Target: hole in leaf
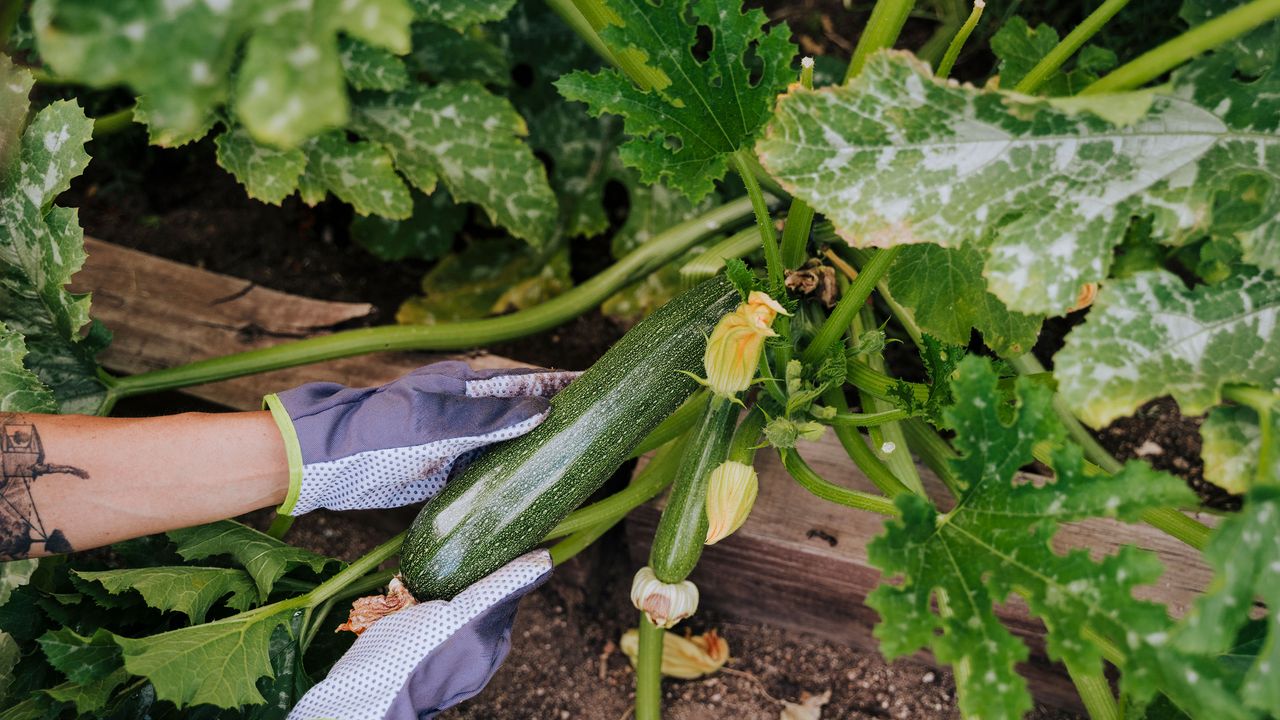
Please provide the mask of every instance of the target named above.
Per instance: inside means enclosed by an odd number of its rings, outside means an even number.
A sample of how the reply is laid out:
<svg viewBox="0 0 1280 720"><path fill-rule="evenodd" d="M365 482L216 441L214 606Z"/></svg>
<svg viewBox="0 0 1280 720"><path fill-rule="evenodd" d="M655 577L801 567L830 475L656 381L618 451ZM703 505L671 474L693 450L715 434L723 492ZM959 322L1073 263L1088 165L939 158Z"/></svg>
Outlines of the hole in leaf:
<svg viewBox="0 0 1280 720"><path fill-rule="evenodd" d="M683 146L683 142L678 136L672 135L667 135L663 140L664 147L674 153L680 151Z"/></svg>
<svg viewBox="0 0 1280 720"><path fill-rule="evenodd" d="M706 62L709 57L714 43L711 28L705 25L698 25L695 29L695 42L691 49L692 56L700 63Z"/></svg>
<svg viewBox="0 0 1280 720"><path fill-rule="evenodd" d="M534 71L532 65L525 63L519 63L512 68L511 72L512 82L517 86L523 88L528 88L532 86L534 81Z"/></svg>

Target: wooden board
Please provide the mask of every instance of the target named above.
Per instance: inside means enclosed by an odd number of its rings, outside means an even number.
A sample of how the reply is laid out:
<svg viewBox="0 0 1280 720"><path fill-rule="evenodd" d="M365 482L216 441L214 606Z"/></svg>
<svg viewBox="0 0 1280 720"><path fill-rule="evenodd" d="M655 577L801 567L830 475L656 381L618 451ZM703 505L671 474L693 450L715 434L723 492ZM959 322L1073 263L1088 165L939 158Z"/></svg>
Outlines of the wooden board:
<svg viewBox="0 0 1280 720"><path fill-rule="evenodd" d="M295 339L329 333L337 326L370 317L373 305L315 300L263 288L245 280L211 272L86 237L87 262L72 282L74 292L93 292L91 314L113 332L113 341L98 361L115 373L130 374L176 366L200 359L269 346ZM512 360L483 352L449 355L401 352L372 354L265 373L186 389L190 395L238 409L258 409L264 394L290 388L306 382L328 380L355 386L380 385L424 364L448 358L463 359L478 369L522 365Z"/></svg>
<svg viewBox="0 0 1280 720"><path fill-rule="evenodd" d="M720 611L872 650L878 646L871 634L878 615L864 604L865 596L880 582L880 572L867 562L866 544L883 530L883 519L876 515L839 506L816 498L790 479L773 451L763 450L756 457L761 490L748 522L736 534L706 549L691 579L698 585L703 603ZM1197 551L1146 525L1130 525L1105 518L1064 525L1056 539L1059 551L1069 547L1089 547L1100 553L1113 553L1122 544L1134 544L1157 552L1167 570L1160 584L1140 589L1139 595L1168 604L1174 614L1181 615L1212 576ZM1030 642L1032 656L1022 669L1037 699L1048 704L1083 711L1063 666L1049 662L1043 651L1044 626L1016 599L997 611L1011 631ZM801 454L816 472L833 483L877 493L870 481L852 464L831 432L818 443L801 443ZM638 509L629 516L626 531L635 567L645 564L662 505L661 499ZM930 495L941 496L941 484L929 470L920 468ZM923 652L920 659L932 660Z"/></svg>

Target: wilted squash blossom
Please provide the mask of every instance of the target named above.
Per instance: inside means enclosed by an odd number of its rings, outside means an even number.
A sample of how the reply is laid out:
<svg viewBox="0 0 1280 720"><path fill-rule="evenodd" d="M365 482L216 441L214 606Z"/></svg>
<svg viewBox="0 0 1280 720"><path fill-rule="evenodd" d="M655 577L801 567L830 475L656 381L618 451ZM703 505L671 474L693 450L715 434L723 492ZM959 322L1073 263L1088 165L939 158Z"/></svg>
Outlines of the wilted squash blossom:
<svg viewBox="0 0 1280 720"><path fill-rule="evenodd" d="M706 504L706 513L708 521L708 530L705 544L712 545L736 531L748 517L758 494L758 478L753 466L730 460L723 463L712 471L709 477Z"/></svg>
<svg viewBox="0 0 1280 720"><path fill-rule="evenodd" d="M713 673L725 664L729 658L729 649L726 641L714 630L709 630L706 634L684 637L669 631L663 633L663 647L661 663L661 675L683 679L694 679ZM629 659L634 667L637 661L639 644L638 631L631 628L620 639L620 648Z"/></svg>
<svg viewBox="0 0 1280 720"><path fill-rule="evenodd" d="M765 338L777 335L770 327L777 314L788 314L785 309L766 293L754 291L749 294L747 301L721 319L710 335L704 357L707 385L714 394L731 398L748 388L755 374Z"/></svg>
<svg viewBox="0 0 1280 720"><path fill-rule="evenodd" d="M643 612L653 624L663 628L669 628L696 612L699 600L699 593L696 586L688 580L673 584L664 583L657 578L651 567L645 566L634 575L631 598L635 607Z"/></svg>
<svg viewBox="0 0 1280 720"><path fill-rule="evenodd" d="M391 579L386 594L358 598L353 603L347 622L336 628L335 632L349 631L359 635L375 622L388 615L418 604L418 602L402 581L401 576L397 575Z"/></svg>

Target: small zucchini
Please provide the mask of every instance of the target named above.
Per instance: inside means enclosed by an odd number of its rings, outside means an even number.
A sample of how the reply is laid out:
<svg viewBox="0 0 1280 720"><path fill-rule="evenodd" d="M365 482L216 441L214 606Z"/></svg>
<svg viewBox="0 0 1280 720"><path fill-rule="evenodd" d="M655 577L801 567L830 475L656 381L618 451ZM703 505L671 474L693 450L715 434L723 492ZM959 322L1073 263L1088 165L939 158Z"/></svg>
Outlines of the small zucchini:
<svg viewBox="0 0 1280 720"><path fill-rule="evenodd" d="M679 296L634 327L595 364L551 401L552 410L547 420L530 433L489 450L447 486L441 494L422 509L402 546L401 571L414 594L421 600L448 598L536 545L564 517L587 498L622 464L632 449L698 387L685 373L700 370L708 332L740 300L737 292L725 277L716 277Z"/></svg>

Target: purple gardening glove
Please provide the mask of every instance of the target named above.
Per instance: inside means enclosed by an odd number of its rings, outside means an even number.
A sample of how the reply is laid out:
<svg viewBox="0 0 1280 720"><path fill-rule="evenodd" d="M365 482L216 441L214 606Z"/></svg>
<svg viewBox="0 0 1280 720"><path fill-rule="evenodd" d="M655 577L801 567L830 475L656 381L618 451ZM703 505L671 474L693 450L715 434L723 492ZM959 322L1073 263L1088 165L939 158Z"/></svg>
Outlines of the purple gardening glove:
<svg viewBox="0 0 1280 720"><path fill-rule="evenodd" d="M460 593L452 601L436 601L412 606L376 621L360 637L320 683L307 692L290 713L287 720L311 720L337 718L344 720L425 720L481 691L509 652L511 628L519 599L543 582L551 573L552 564L548 551L538 550L520 557Z"/></svg>
<svg viewBox="0 0 1280 720"><path fill-rule="evenodd" d="M385 385L371 388L350 388L334 383L311 383L263 398L284 438L290 466L290 490L278 513L296 516L322 507L334 510L389 508L420 502L438 494L461 456L490 444L522 435L538 425L550 410L548 399L580 373L521 369L474 371L461 361L447 361L425 366Z"/></svg>

